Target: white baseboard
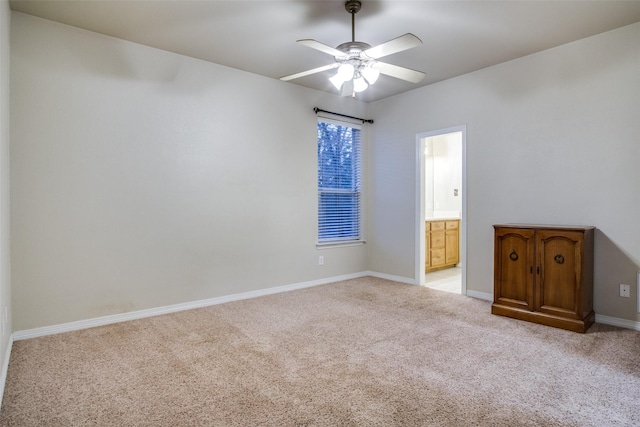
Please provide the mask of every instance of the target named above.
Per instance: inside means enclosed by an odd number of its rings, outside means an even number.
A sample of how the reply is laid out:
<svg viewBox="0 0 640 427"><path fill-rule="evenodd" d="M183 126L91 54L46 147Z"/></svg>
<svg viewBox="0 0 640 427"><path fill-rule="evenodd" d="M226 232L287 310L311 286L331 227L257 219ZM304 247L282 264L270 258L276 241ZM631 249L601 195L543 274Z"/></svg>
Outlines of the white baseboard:
<svg viewBox="0 0 640 427"><path fill-rule="evenodd" d="M623 319L602 315L596 314L595 321L597 323L605 324L624 328L629 329L640 331L640 322ZM493 301L493 294L489 293L485 293L471 290L472 291L467 291L467 296L485 300L489 301Z"/></svg>
<svg viewBox="0 0 640 427"><path fill-rule="evenodd" d="M269 288L195 301L148 309L112 315L55 325L14 332L11 336L5 357L0 378L0 403L1 399L13 341L21 340L79 330L160 315L236 301L290 291L362 277L371 276L408 284L416 285L415 279L370 271L349 274L311 281ZM600 315L596 315L596 322L640 331L640 322ZM493 294L470 290L467 290L467 296L489 301L493 301Z"/></svg>
<svg viewBox="0 0 640 427"><path fill-rule="evenodd" d="M385 279L408 284L417 285L415 278L407 278L407 277L391 275L372 271L367 271L366 275ZM494 297L493 293L487 293L478 291L470 290L466 290L466 296L478 299L489 301L493 301Z"/></svg>
<svg viewBox="0 0 640 427"><path fill-rule="evenodd" d="M311 281L251 291L207 299L136 311L112 315L55 325L13 332L13 339L17 341L27 339L101 326L165 314L220 304L235 301L306 288L321 285L367 276L369 272L362 272Z"/></svg>
<svg viewBox="0 0 640 427"><path fill-rule="evenodd" d="M597 324L598 323L630 329L640 331L640 322L617 318L612 317L603 315L596 314L595 320Z"/></svg>
<svg viewBox="0 0 640 427"><path fill-rule="evenodd" d="M467 296L475 298L489 301L493 301L494 297L493 293L488 293L477 291L471 290L467 290L466 293Z"/></svg>
<svg viewBox="0 0 640 427"><path fill-rule="evenodd" d="M12 349L13 341L13 334L11 334L9 338L7 346L2 365L0 376L0 410L1 408L4 393L7 376L10 358Z"/></svg>
<svg viewBox="0 0 640 427"><path fill-rule="evenodd" d="M409 278L401 276L390 275L388 274L371 271L367 271L365 275L370 276L376 277L384 279L398 282L407 284L416 285L416 282L414 278Z"/></svg>

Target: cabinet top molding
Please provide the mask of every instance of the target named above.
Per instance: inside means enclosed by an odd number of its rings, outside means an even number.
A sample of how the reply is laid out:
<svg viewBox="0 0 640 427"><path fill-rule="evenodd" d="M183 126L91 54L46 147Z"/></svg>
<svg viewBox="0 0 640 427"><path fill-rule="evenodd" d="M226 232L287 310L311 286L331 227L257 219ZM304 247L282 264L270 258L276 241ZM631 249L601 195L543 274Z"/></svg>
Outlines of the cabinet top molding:
<svg viewBox="0 0 640 427"><path fill-rule="evenodd" d="M493 227L496 228L517 228L521 229L542 228L550 229L567 230L584 230L595 229L595 226L589 226L567 225L558 225L536 224L511 223L513 224L494 224Z"/></svg>

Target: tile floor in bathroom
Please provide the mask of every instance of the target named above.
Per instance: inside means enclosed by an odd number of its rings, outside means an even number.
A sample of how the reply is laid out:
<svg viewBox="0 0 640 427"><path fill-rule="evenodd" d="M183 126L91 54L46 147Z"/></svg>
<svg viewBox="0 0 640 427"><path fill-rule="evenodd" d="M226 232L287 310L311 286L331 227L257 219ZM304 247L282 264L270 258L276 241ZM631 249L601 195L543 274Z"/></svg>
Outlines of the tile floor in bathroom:
<svg viewBox="0 0 640 427"><path fill-rule="evenodd" d="M461 267L454 267L451 268L425 273L425 286L434 289L461 294Z"/></svg>

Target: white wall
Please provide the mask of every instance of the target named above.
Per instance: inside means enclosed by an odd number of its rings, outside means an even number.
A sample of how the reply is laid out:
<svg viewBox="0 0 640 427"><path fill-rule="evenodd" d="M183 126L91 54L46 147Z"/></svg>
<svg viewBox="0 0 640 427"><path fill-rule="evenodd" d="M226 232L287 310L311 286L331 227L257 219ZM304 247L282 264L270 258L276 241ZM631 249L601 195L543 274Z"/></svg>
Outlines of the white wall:
<svg viewBox="0 0 640 427"><path fill-rule="evenodd" d="M357 116L367 115L367 104L97 34L13 12L11 32L12 125L11 184L14 326L15 331L337 276L366 271L366 246L317 251L316 132L314 106ZM324 255L325 264L318 267L318 254Z"/></svg>
<svg viewBox="0 0 640 427"><path fill-rule="evenodd" d="M11 308L11 283L10 260L10 220L9 215L10 187L9 180L10 174L9 165L10 111L9 107L10 91L10 18L11 14L8 1L2 0L0 4L0 324L4 322L4 332L1 336L0 345L0 368L5 363L4 359L12 329ZM5 323L4 321L5 310L7 318Z"/></svg>
<svg viewBox="0 0 640 427"><path fill-rule="evenodd" d="M595 310L597 314L640 321L637 311L636 271L640 268L640 193L638 185L640 181L640 119L640 23L629 26L412 91L371 104L371 115L376 118L370 153L370 262L379 272L413 278L415 265L416 134L466 124L467 128L467 289L491 294L493 287L493 224L509 222L592 225L598 227L595 244ZM619 283L633 284L631 298L619 298Z"/></svg>
<svg viewBox="0 0 640 427"><path fill-rule="evenodd" d="M493 282L493 223L506 222L589 224L596 225L596 313L637 320L635 274L640 264L640 226L635 216L640 209L640 180L637 112L640 108L640 23L376 102L369 105L16 13L11 14L11 249L14 331L370 270L411 279L415 271L416 134L467 124L468 228L467 289L491 294ZM316 167L314 106L375 119L376 124L365 128L365 162L367 246L317 251L316 246ZM11 299L8 268L2 272L0 298ZM632 283L632 299L618 298L618 283ZM2 73L3 105L8 90L4 36ZM0 194L2 223L7 224L7 192ZM2 187L8 185L6 155L2 163ZM1 225L3 248L8 244L8 227ZM2 126L2 152L6 152L8 139ZM9 8L3 8L3 36ZM318 254L325 256L325 266L317 266ZM0 258L6 266L10 257L5 250ZM6 123L6 106L0 118Z"/></svg>

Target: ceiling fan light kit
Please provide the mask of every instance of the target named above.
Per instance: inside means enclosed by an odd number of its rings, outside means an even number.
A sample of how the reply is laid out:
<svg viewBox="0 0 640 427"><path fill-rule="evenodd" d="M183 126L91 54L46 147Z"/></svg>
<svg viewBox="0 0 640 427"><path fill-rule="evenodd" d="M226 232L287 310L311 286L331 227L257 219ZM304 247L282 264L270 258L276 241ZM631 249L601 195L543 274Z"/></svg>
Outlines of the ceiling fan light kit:
<svg viewBox="0 0 640 427"><path fill-rule="evenodd" d="M380 74L386 75L410 82L417 83L426 75L422 72L378 61L377 59L421 45L421 40L414 35L409 33L374 47L366 43L355 41L355 15L361 8L361 2L356 0L347 0L344 8L352 15L352 41L340 44L336 49L311 39L298 40L299 43L333 56L335 63L279 78L283 81L287 81L337 68L337 72L328 79L343 96L355 96L355 93L364 91L376 82Z"/></svg>

